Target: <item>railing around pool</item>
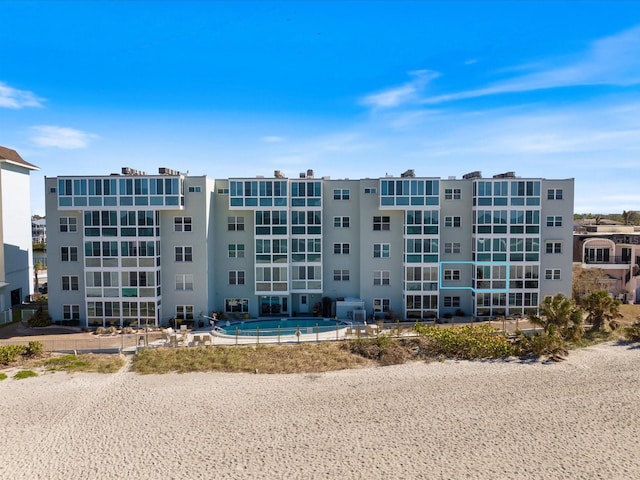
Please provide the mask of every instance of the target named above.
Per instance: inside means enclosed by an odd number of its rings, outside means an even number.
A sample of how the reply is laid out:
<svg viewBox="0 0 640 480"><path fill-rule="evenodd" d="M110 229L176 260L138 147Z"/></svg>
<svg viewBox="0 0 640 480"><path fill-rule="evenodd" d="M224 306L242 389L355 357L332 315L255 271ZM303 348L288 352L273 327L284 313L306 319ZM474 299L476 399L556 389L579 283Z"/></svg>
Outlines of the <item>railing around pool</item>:
<svg viewBox="0 0 640 480"><path fill-rule="evenodd" d="M337 341L340 337L340 330L348 328L348 325L336 321L334 325L321 325L317 323L313 326L294 327L260 328L259 326L255 328L241 328L231 325L226 328L215 327L213 332L220 336L231 337L235 337L237 344L239 338L252 337L256 339L256 343L259 343L260 338L277 339L279 344L282 337L295 337L299 343L301 335L315 335L318 342L320 334L335 332Z"/></svg>

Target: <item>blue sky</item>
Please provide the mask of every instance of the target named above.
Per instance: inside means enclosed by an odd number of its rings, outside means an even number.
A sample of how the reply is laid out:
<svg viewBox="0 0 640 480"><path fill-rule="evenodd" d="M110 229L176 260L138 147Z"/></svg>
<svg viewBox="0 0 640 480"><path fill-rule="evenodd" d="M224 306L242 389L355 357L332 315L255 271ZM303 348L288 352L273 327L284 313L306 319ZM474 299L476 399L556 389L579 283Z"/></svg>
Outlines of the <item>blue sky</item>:
<svg viewBox="0 0 640 480"><path fill-rule="evenodd" d="M44 177L74 174L110 174L126 166L156 174L158 166L216 178L270 175L278 168L291 178L310 168L318 175L334 178L375 178L414 169L418 176L449 177L480 170L485 177L511 170L524 177L576 178L575 212L582 213L612 213L640 209L640 1L512 1L420 2L416 1L228 2L0 1L0 145L13 148L41 170L32 174L32 212L44 215Z"/></svg>

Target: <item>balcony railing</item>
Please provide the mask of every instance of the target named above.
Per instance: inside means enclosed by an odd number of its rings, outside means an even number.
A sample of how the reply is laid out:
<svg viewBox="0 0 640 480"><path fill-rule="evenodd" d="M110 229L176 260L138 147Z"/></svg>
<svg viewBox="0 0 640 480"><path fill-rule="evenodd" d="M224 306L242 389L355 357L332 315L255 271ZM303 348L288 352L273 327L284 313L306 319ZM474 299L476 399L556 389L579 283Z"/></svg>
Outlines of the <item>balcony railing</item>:
<svg viewBox="0 0 640 480"><path fill-rule="evenodd" d="M632 264L632 258L627 256L610 256L606 258L590 258L587 256L584 257L584 263L589 264L615 264L628 265Z"/></svg>

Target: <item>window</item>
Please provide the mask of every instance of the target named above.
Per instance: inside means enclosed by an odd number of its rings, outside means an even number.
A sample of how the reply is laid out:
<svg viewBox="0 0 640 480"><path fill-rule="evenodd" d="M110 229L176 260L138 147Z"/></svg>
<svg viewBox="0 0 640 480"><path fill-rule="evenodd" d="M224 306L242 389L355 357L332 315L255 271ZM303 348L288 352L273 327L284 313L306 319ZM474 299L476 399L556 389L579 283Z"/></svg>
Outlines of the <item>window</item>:
<svg viewBox="0 0 640 480"><path fill-rule="evenodd" d="M445 269L443 273L444 275L444 280L453 281L461 280L460 279L460 270L454 269Z"/></svg>
<svg viewBox="0 0 640 480"><path fill-rule="evenodd" d="M563 198L563 189L557 188L559 189L548 189L547 192L547 199L550 200L562 200Z"/></svg>
<svg viewBox="0 0 640 480"><path fill-rule="evenodd" d="M376 285L384 285L386 286L390 285L390 272L388 271L374 271L374 279L373 284Z"/></svg>
<svg viewBox="0 0 640 480"><path fill-rule="evenodd" d="M193 258L192 257L192 246L179 246L175 248L175 262L192 262Z"/></svg>
<svg viewBox="0 0 640 480"><path fill-rule="evenodd" d="M334 200L349 200L350 198L350 190L348 189L334 189L333 192L333 196Z"/></svg>
<svg viewBox="0 0 640 480"><path fill-rule="evenodd" d="M244 258L245 254L245 245L243 244L229 244L228 247L228 257L231 258Z"/></svg>
<svg viewBox="0 0 640 480"><path fill-rule="evenodd" d="M461 252L461 243L459 242L445 242L444 247L444 253L455 254L460 254Z"/></svg>
<svg viewBox="0 0 640 480"><path fill-rule="evenodd" d="M549 227L562 227L562 216L547 216L546 219L546 226Z"/></svg>
<svg viewBox="0 0 640 480"><path fill-rule="evenodd" d="M73 217L60 217L60 233L72 233L77 232L77 219Z"/></svg>
<svg viewBox="0 0 640 480"><path fill-rule="evenodd" d="M245 230L244 225L244 217L236 216L232 216L228 217L228 231L243 231Z"/></svg>
<svg viewBox="0 0 640 480"><path fill-rule="evenodd" d="M63 320L80 320L79 305L63 305Z"/></svg>
<svg viewBox="0 0 640 480"><path fill-rule="evenodd" d="M337 228L349 228L350 226L350 217L346 216L338 216L334 217L334 227Z"/></svg>
<svg viewBox="0 0 640 480"><path fill-rule="evenodd" d="M445 296L444 299L444 307L448 307L459 308L460 306L460 297L458 296Z"/></svg>
<svg viewBox="0 0 640 480"><path fill-rule="evenodd" d="M174 232L192 232L192 217L174 217Z"/></svg>
<svg viewBox="0 0 640 480"><path fill-rule="evenodd" d="M560 280L561 278L561 270L559 269L546 269L545 272L545 279L548 280Z"/></svg>
<svg viewBox="0 0 640 480"><path fill-rule="evenodd" d="M374 307L373 309L374 313L386 313L390 312L390 299L384 298L375 298L374 301Z"/></svg>
<svg viewBox="0 0 640 480"><path fill-rule="evenodd" d="M457 200L461 199L461 189L453 188L449 188L451 189L445 189L445 200Z"/></svg>
<svg viewBox="0 0 640 480"><path fill-rule="evenodd" d="M175 318L179 320L194 320L194 314L193 316L194 309L193 305L176 305L176 313Z"/></svg>
<svg viewBox="0 0 640 480"><path fill-rule="evenodd" d="M248 313L249 309L248 304L249 306L249 300L245 298L240 299L236 298L225 298L225 312L236 313Z"/></svg>
<svg viewBox="0 0 640 480"><path fill-rule="evenodd" d="M334 243L334 254L349 254L350 252L350 244L348 243Z"/></svg>
<svg viewBox="0 0 640 480"><path fill-rule="evenodd" d="M374 258L389 258L390 256L390 244L388 243L382 243L380 244L374 244L373 249L373 254Z"/></svg>
<svg viewBox="0 0 640 480"><path fill-rule="evenodd" d="M562 242L558 241L550 241L545 243L546 249L546 253L549 254L561 254L562 252Z"/></svg>
<svg viewBox="0 0 640 480"><path fill-rule="evenodd" d="M62 290L67 291L75 291L79 290L78 276L63 276L62 279Z"/></svg>
<svg viewBox="0 0 640 480"><path fill-rule="evenodd" d="M193 291L193 274L176 274L176 290L185 291Z"/></svg>
<svg viewBox="0 0 640 480"><path fill-rule="evenodd" d="M193 193L197 193L201 192L201 187L199 186L192 186L188 187L188 192Z"/></svg>
<svg viewBox="0 0 640 480"><path fill-rule="evenodd" d="M376 188L372 188L366 187L368 188L364 188L364 193L367 194L375 194L377 193L377 189Z"/></svg>
<svg viewBox="0 0 640 480"><path fill-rule="evenodd" d="M373 219L373 230L376 231L389 231L390 229L390 217L388 216L374 216Z"/></svg>
<svg viewBox="0 0 640 480"><path fill-rule="evenodd" d="M461 226L461 217L459 216L446 216L445 219L445 227L453 227L457 228Z"/></svg>
<svg viewBox="0 0 640 480"><path fill-rule="evenodd" d="M228 274L229 281L229 285L244 285L245 283L245 272L243 271L229 271Z"/></svg>
<svg viewBox="0 0 640 480"><path fill-rule="evenodd" d="M350 279L350 271L348 270L342 269L338 269L333 271L333 277L334 281L349 281Z"/></svg>
<svg viewBox="0 0 640 480"><path fill-rule="evenodd" d="M77 247L61 247L61 261L64 262L74 262L78 260L78 252Z"/></svg>

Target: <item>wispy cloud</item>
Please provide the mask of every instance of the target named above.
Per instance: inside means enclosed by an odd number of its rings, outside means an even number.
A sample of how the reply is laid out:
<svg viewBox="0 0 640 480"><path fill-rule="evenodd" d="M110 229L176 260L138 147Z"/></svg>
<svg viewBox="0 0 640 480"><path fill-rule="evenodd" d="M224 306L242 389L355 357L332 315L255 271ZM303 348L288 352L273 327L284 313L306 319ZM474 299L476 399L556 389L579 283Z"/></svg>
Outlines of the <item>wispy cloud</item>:
<svg viewBox="0 0 640 480"><path fill-rule="evenodd" d="M285 141L285 138L278 136L265 136L260 139L265 143L277 143Z"/></svg>
<svg viewBox="0 0 640 480"><path fill-rule="evenodd" d="M554 58L544 66L537 65L538 71L528 73L481 88L437 96L424 99L423 103L432 104L498 94L529 91L571 86L602 85L627 86L640 84L640 25L617 34L595 41L587 51L571 60L564 58Z"/></svg>
<svg viewBox="0 0 640 480"><path fill-rule="evenodd" d="M20 90L12 87L3 82L0 82L0 107L6 108L19 109L26 107L43 107L42 103L44 99L38 97L32 92L24 90Z"/></svg>
<svg viewBox="0 0 640 480"><path fill-rule="evenodd" d="M417 102L422 94L424 89L429 82L441 75L437 72L428 70L416 70L408 73L413 78L402 85L383 90L366 96L361 100L361 104L377 109L397 107L404 104Z"/></svg>
<svg viewBox="0 0 640 480"><path fill-rule="evenodd" d="M64 149L78 149L85 148L89 145L90 141L98 137L97 135L66 127L44 125L31 127L34 135L29 138L36 145L42 147L54 147Z"/></svg>

